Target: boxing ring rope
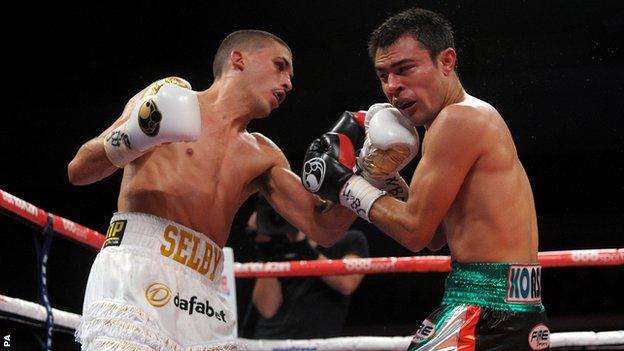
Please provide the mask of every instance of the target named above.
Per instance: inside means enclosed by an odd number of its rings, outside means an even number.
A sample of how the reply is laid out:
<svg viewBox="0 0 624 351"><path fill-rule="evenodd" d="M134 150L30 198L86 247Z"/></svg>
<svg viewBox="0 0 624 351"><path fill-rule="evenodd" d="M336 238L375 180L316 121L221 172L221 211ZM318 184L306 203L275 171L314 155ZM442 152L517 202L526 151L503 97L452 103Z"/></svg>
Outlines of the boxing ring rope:
<svg viewBox="0 0 624 351"><path fill-rule="evenodd" d="M415 256L413 257L395 257L310 261L269 262L263 263L234 263L235 278L281 277L290 276L316 276L350 274L370 274L408 272L450 272L450 256ZM0 189L0 210L8 216L39 228L49 228L42 234L47 235L54 233L99 251L105 240L104 235L67 219L47 212L23 200ZM239 339L241 350L273 350L277 349L308 350L405 350L412 337L383 337L362 336L324 339L296 340L261 340ZM4 318L36 325L44 325L53 315L56 330L67 331L74 330L79 323L80 315L59 310L16 298L0 295L0 309ZM624 266L624 249L620 248L605 249L549 251L539 253L539 262L543 267ZM566 347L612 345L624 345L624 330L600 332L568 332L551 334L551 348Z"/></svg>
<svg viewBox="0 0 624 351"><path fill-rule="evenodd" d="M360 336L356 337L341 337L325 339L291 340L265 340L239 339L241 350L256 350L260 351L280 349L297 350L325 350L338 351L357 350L361 351L384 350L399 350L404 351L410 343L411 336L380 337L368 336ZM624 331L592 332L567 332L551 334L551 347L605 346L610 345L621 345L624 341ZM46 313L44 307L35 303L0 295L0 310L13 315L24 317L36 324L42 324L46 318ZM74 330L79 324L80 315L55 309L53 309L56 324L60 327L69 330Z"/></svg>
<svg viewBox="0 0 624 351"><path fill-rule="evenodd" d="M340 260L304 261L253 263L235 263L235 278L244 278L299 276L317 276L355 274L367 274L409 272L450 272L450 256L439 256L431 255L427 256L344 259ZM101 248L105 239L104 235L67 219L44 211L27 202L0 189L0 206L6 213L42 228L46 226L48 215L52 218L52 230L65 237L98 250ZM605 249L547 251L538 253L539 263L544 267L607 266L624 265L624 248L611 248Z"/></svg>

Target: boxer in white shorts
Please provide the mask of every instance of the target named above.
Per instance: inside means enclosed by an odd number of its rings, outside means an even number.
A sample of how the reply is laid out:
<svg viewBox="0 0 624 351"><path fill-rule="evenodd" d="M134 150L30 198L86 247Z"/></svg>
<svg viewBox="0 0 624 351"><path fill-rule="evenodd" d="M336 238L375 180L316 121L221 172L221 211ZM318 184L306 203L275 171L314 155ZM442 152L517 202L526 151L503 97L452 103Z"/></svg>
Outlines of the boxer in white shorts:
<svg viewBox="0 0 624 351"><path fill-rule="evenodd" d="M119 168L124 168L118 200L118 214L112 220L105 247L98 256L93 266L84 303L83 322L76 335L85 350L206 350L231 347L233 343L228 337L235 326L235 311L228 311L215 292L214 283L221 271L221 248L225 245L237 210L250 195L260 192L281 215L321 245L332 246L356 218L350 211L340 206L331 207L304 189L281 150L263 134L246 132L247 124L253 119L266 117L285 100L286 95L292 88L293 63L290 48L275 35L260 30L241 30L227 36L217 51L213 65L214 83L205 91L192 91L189 83L182 78L170 77L157 81L130 99L118 120L99 136L85 143L68 166L69 181L77 185L91 184L111 175Z"/></svg>
<svg viewBox="0 0 624 351"><path fill-rule="evenodd" d="M164 349L180 350L185 349L216 349L221 350L234 349L234 341L228 340L236 327L235 311L230 311L223 297L218 294L217 289L223 266L223 254L221 248L202 234L179 224L151 215L139 213L117 213L112 218L105 243L92 268L87 286L84 303L84 313L78 335L86 350L114 344L122 340L128 344L135 343L148 346L155 350ZM114 325L114 329L105 326Z"/></svg>

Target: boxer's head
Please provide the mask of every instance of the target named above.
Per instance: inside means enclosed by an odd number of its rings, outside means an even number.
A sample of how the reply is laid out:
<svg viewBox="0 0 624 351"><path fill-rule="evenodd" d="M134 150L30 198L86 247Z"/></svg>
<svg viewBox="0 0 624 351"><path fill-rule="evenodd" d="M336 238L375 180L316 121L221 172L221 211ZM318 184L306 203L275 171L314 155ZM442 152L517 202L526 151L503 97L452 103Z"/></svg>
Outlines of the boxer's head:
<svg viewBox="0 0 624 351"><path fill-rule="evenodd" d="M374 63L376 72L381 82L382 88L389 101L416 125L429 124L448 102L449 86L457 82L455 73L456 55L453 34L450 23L440 15L424 9L411 9L390 17L372 32L369 44L369 54Z"/></svg>
<svg viewBox="0 0 624 351"><path fill-rule="evenodd" d="M238 82L237 89L245 94L245 101L249 102L254 117L264 117L281 104L292 87L291 81L293 74L292 52L285 42L273 34L258 30L241 30L228 35L221 44L214 59L213 70L216 81L226 77L233 78Z"/></svg>

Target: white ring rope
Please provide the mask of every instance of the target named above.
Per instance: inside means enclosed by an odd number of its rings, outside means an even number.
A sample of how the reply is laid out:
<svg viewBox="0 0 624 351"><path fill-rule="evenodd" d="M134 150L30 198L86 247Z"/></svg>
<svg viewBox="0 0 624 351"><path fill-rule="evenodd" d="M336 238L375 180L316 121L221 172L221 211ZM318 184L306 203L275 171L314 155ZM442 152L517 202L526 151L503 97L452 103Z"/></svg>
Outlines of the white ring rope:
<svg viewBox="0 0 624 351"><path fill-rule="evenodd" d="M45 322L47 314L44 306L28 301L16 298L12 298L4 295L0 295L0 309L3 315L9 315L19 317L23 317L19 320L31 320ZM54 319L55 325L66 328L75 330L79 324L81 315L52 308L52 312Z"/></svg>
<svg viewBox="0 0 624 351"><path fill-rule="evenodd" d="M323 339L291 340L259 340L239 338L239 350L260 351L273 351L277 350L290 351L344 351L351 350L364 351L385 350L390 351L394 350L401 351L406 350L412 338L411 336L380 337L372 336L359 336L357 337L343 337ZM624 345L624 330L596 332L591 331L552 333L550 339L552 348L563 347L617 345ZM0 311L5 315L21 316L20 320L33 320L44 322L46 318L45 308L39 304L11 297L0 295ZM59 326L74 330L79 324L80 315L52 308L55 322Z"/></svg>

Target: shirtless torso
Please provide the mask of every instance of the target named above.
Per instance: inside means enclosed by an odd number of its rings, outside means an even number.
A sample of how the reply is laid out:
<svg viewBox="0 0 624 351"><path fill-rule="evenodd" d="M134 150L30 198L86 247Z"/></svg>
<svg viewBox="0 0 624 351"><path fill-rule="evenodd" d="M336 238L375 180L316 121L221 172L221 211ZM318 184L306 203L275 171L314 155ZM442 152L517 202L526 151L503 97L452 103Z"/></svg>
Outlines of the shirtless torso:
<svg viewBox="0 0 624 351"><path fill-rule="evenodd" d="M481 129L481 135L475 142L475 146L480 151L476 160L466 175L452 204L442 222L447 241L454 258L461 262L498 262L535 263L538 243L536 214L531 188L525 171L519 160L510 132L499 113L489 104L467 95L465 100L456 105L463 115L447 118L463 118L475 128ZM441 134L446 138L452 137L453 130L443 130L446 121L442 118L433 122L428 130L423 147L423 157L427 158L429 149L446 147L443 145L430 145L430 138L434 140ZM433 158L437 151L432 150Z"/></svg>
<svg viewBox="0 0 624 351"><path fill-rule="evenodd" d="M528 178L521 164L509 130L501 116L490 104L466 94L455 72L455 51L451 49L444 50L433 63L428 51L410 36L402 36L391 45L377 52L375 67L388 99L396 106L416 125L425 125L426 131L422 148L422 157L413 175L407 203L402 203L389 197L381 197L372 208L371 221L389 235L415 252L427 246L436 250L448 241L453 259L462 262L500 262L537 263L538 234L534 201Z"/></svg>
<svg viewBox="0 0 624 351"><path fill-rule="evenodd" d="M261 48L257 48L246 56L238 56L222 79L215 82L208 90L197 92L201 121L201 131L198 139L192 142L173 142L157 146L125 166L118 201L118 210L122 212L143 212L171 220L204 233L221 247L227 240L233 219L239 207L249 196L258 191L262 192L276 209L294 225L303 230L323 246L337 241L354 219L354 215L339 205L321 214L322 201L303 189L298 176L293 173L283 153L271 140L260 134L247 132L246 127L251 120L265 117L282 102L291 88L292 56L288 48L277 42L270 41ZM83 145L68 168L70 182L79 185L92 183L113 174L117 169L107 158L101 141L108 133L126 121L143 93L143 91L131 98L118 120L99 136Z"/></svg>
<svg viewBox="0 0 624 351"><path fill-rule="evenodd" d="M170 219L204 233L222 247L225 243L230 231L230 227L237 210L247 198L258 190L255 180L281 160L279 149L265 137L259 134L235 131L227 126L221 126L210 123L198 141L192 144L184 143L174 143L160 147L125 169L118 204L119 210L125 212L143 212Z"/></svg>

